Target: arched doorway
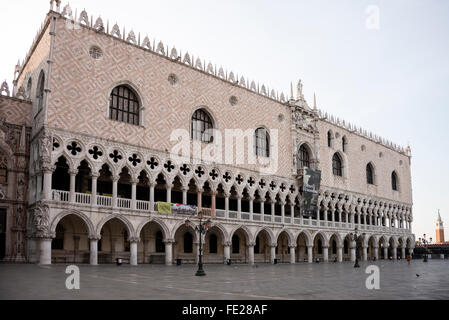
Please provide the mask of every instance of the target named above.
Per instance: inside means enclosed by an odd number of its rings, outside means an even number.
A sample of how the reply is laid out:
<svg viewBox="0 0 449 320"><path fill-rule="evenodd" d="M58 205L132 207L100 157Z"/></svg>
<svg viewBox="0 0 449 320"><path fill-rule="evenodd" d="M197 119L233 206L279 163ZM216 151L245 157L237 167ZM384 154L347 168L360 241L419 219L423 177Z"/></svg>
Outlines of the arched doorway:
<svg viewBox="0 0 449 320"><path fill-rule="evenodd" d="M66 215L58 223L55 230L55 237L52 241L51 247L52 249L51 255L52 259L52 263L89 263L90 251L90 246L88 236L88 229L85 222L79 217L73 214Z"/></svg>
<svg viewBox="0 0 449 320"><path fill-rule="evenodd" d="M240 228L233 233L231 237L231 241L230 256L232 261L238 263L247 263L249 262L248 258L249 254L248 247L247 245L249 240L249 236L245 230Z"/></svg>
<svg viewBox="0 0 449 320"><path fill-rule="evenodd" d="M263 229L256 235L256 241L254 249L254 262L257 263L269 263L271 262L270 258L271 250L270 244L271 245L270 237L267 231Z"/></svg>
<svg viewBox="0 0 449 320"><path fill-rule="evenodd" d="M276 255L276 257L280 263L289 263L290 261L289 246L289 239L288 235L286 231L283 231L279 236L277 240Z"/></svg>
<svg viewBox="0 0 449 320"><path fill-rule="evenodd" d="M224 259L223 235L222 231L216 226L212 226L207 232L205 236L203 248L203 259L204 263L223 263Z"/></svg>
<svg viewBox="0 0 449 320"><path fill-rule="evenodd" d="M174 259L182 259L182 263L196 263L198 256L198 244L196 234L192 226L186 227L185 225L181 225L175 232L175 243L173 247L173 255ZM204 247L203 252L204 254Z"/></svg>
<svg viewBox="0 0 449 320"><path fill-rule="evenodd" d="M130 240L129 242L130 233L127 227L124 222L117 218L114 218L109 220L102 226L101 231L101 238L98 242L98 261L100 264L115 263L116 259L119 258L123 259L125 263L130 261Z"/></svg>
<svg viewBox="0 0 449 320"><path fill-rule="evenodd" d="M307 238L306 234L302 231L298 236L296 243L296 261L299 262L308 262L308 255Z"/></svg>
<svg viewBox="0 0 449 320"><path fill-rule="evenodd" d="M164 241L165 239L164 235L163 230L159 224L153 221L151 221L145 225L142 229L140 233L140 238L141 240L138 244L137 250L138 252L138 263L163 264L165 263L165 245Z"/></svg>

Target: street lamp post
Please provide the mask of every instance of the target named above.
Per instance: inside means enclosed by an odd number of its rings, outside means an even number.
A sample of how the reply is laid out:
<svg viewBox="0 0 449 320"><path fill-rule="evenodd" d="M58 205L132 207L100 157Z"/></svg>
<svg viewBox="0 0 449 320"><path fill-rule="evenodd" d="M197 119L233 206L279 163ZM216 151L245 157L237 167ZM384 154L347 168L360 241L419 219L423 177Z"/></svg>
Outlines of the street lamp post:
<svg viewBox="0 0 449 320"><path fill-rule="evenodd" d="M199 225L195 226L194 230L199 233L199 252L198 269L195 275L198 276L205 276L206 274L204 270L203 271L202 252L202 235L205 234L210 227L211 225L211 221L209 218L207 221L203 222L202 217L202 212L201 210L198 214L199 220L200 218ZM185 223L186 227L190 227L190 220L186 218Z"/></svg>
<svg viewBox="0 0 449 320"><path fill-rule="evenodd" d="M428 262L427 251L428 253L428 245L429 241L426 238L426 234L423 234L423 238L421 239L423 244L424 244L425 251L423 259L423 262ZM432 238L430 238L430 243L432 240Z"/></svg>
<svg viewBox="0 0 449 320"><path fill-rule="evenodd" d="M358 259L358 248L357 243L360 237L364 238L365 234L364 232L361 236L358 235L358 229L356 228L355 227L354 234L351 234L353 239L354 242L355 240L355 261L354 268L358 268L360 267Z"/></svg>

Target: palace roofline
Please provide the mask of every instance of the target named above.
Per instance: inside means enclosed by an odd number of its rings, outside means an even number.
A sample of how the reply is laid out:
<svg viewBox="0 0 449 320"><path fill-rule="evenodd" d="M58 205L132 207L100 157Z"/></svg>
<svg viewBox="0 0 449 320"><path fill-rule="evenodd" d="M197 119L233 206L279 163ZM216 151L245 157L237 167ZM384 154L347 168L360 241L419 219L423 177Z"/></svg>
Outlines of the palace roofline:
<svg viewBox="0 0 449 320"><path fill-rule="evenodd" d="M404 155L411 157L411 150L409 146L405 148L401 146L362 128L340 119L340 118L316 108L316 103L314 100L314 109L310 108L302 95L302 92L298 94L295 101L292 84L290 97L282 92L280 93L263 84L257 83L253 80L250 83L249 79L239 75L222 67L217 68L217 65L210 62L206 65L206 61L190 55L187 51L184 55L174 47L169 51L168 45L164 46L163 42L159 41L157 45L155 39L151 42L147 35L142 42L140 33L136 36L132 29L127 36L125 28L121 31L116 22L110 31L108 20L105 29L102 17L98 17L95 22L93 16L89 17L85 9L78 15L76 10L74 16L72 10L68 2L60 13L60 1L56 1L56 11L53 10L54 1L50 1L50 10L38 31L26 56L22 63L18 62L15 70L18 75L14 81L21 76L23 68L27 63L30 57L35 49L50 21L49 17L53 14L70 21L73 23L123 42L164 58L208 75L232 85L240 88L286 106L290 106L300 99L304 102L308 109L314 113L322 120L365 138ZM2 86L7 85L5 80Z"/></svg>

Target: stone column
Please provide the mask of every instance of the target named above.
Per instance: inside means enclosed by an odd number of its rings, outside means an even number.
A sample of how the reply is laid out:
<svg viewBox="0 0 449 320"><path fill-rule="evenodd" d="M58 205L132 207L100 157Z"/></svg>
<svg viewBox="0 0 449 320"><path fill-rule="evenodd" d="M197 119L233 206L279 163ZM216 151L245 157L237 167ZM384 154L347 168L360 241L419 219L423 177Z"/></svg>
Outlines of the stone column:
<svg viewBox="0 0 449 320"><path fill-rule="evenodd" d="M260 204L260 212L262 217L262 221L265 221L263 220L264 218L263 219L264 212L264 208L265 200L263 199L261 199Z"/></svg>
<svg viewBox="0 0 449 320"><path fill-rule="evenodd" d="M99 173L93 173L95 174L91 174L92 187L91 198L91 204L92 206L96 206L97 204L97 180L99 176Z"/></svg>
<svg viewBox="0 0 449 320"><path fill-rule="evenodd" d="M284 221L285 217L285 204L286 204L283 200L281 203L281 222L284 223L285 219Z"/></svg>
<svg viewBox="0 0 449 320"><path fill-rule="evenodd" d="M131 208L132 210L136 210L136 205L137 201L136 196L136 189L137 183L140 181L136 178L132 178L131 181Z"/></svg>
<svg viewBox="0 0 449 320"><path fill-rule="evenodd" d="M172 185L168 183L167 182L166 189L166 201L167 203L171 203L171 195Z"/></svg>
<svg viewBox="0 0 449 320"><path fill-rule="evenodd" d="M40 238L39 241L39 264L46 265L52 264L51 263L51 248L52 238Z"/></svg>
<svg viewBox="0 0 449 320"><path fill-rule="evenodd" d="M313 263L313 247L312 245L308 245L307 248L308 259L308 263Z"/></svg>
<svg viewBox="0 0 449 320"><path fill-rule="evenodd" d="M42 174L38 173L36 179L37 179L36 184L36 201L41 199L42 197L42 178L43 180Z"/></svg>
<svg viewBox="0 0 449 320"><path fill-rule="evenodd" d="M363 254L362 255L362 261L367 261L367 246L363 246L362 249Z"/></svg>
<svg viewBox="0 0 449 320"><path fill-rule="evenodd" d="M373 249L374 253L374 257L377 261L379 258L379 253L378 255L379 249L379 247L374 246Z"/></svg>
<svg viewBox="0 0 449 320"><path fill-rule="evenodd" d="M197 191L197 203L198 211L200 211L202 207L202 196L203 190L201 189Z"/></svg>
<svg viewBox="0 0 449 320"><path fill-rule="evenodd" d="M182 201L184 202L182 202L185 206L187 203L187 195L188 187L183 187L182 190L182 196L183 200Z"/></svg>
<svg viewBox="0 0 449 320"><path fill-rule="evenodd" d="M274 222L275 210L275 203L272 199L271 204L271 221Z"/></svg>
<svg viewBox="0 0 449 320"><path fill-rule="evenodd" d="M294 223L294 204L290 204L290 211L291 223Z"/></svg>
<svg viewBox="0 0 449 320"><path fill-rule="evenodd" d="M250 265L254 265L254 248L255 244L254 243L250 243L249 245L248 243L248 253L249 263Z"/></svg>
<svg viewBox="0 0 449 320"><path fill-rule="evenodd" d="M254 197L250 196L249 201L249 211L252 218L253 210L254 212L253 208L254 202Z"/></svg>
<svg viewBox="0 0 449 320"><path fill-rule="evenodd" d="M323 260L324 262L328 262L329 258L329 248L328 246L324 246L322 247L323 253Z"/></svg>
<svg viewBox="0 0 449 320"><path fill-rule="evenodd" d="M338 246L337 249L337 260L338 262L342 262L343 260L343 248L342 246Z"/></svg>
<svg viewBox="0 0 449 320"><path fill-rule="evenodd" d="M89 237L90 243L90 264L93 265L97 265L98 263L98 238L94 237Z"/></svg>
<svg viewBox="0 0 449 320"><path fill-rule="evenodd" d="M241 203L242 197L241 195L237 195L237 209L238 213L237 215L240 220L241 217Z"/></svg>
<svg viewBox="0 0 449 320"><path fill-rule="evenodd" d="M117 208L117 196L118 186L118 182L120 178L120 176L113 176L112 179L113 183L113 187L112 204L113 208Z"/></svg>
<svg viewBox="0 0 449 320"><path fill-rule="evenodd" d="M137 246L139 239L137 238L130 238L130 264L135 266L136 264L137 266Z"/></svg>
<svg viewBox="0 0 449 320"><path fill-rule="evenodd" d="M230 254L231 242L226 242L223 244L224 248L224 263L226 263L230 258Z"/></svg>
<svg viewBox="0 0 449 320"><path fill-rule="evenodd" d="M330 210L326 209L323 211L324 216L324 220L326 223L328 220L328 211ZM327 222L326 224L327 227Z"/></svg>
<svg viewBox="0 0 449 320"><path fill-rule="evenodd" d="M216 217L216 199L217 191L212 191L211 198L211 217Z"/></svg>
<svg viewBox="0 0 449 320"><path fill-rule="evenodd" d="M43 199L46 200L52 200L52 193L51 195L52 189L52 175L53 171L52 169L43 167L45 168L42 168L43 172ZM8 180L11 181L13 180Z"/></svg>
<svg viewBox="0 0 449 320"><path fill-rule="evenodd" d="M70 203L74 203L75 201L75 180L77 172L77 170L69 170L70 178L70 184L69 201Z"/></svg>
<svg viewBox="0 0 449 320"><path fill-rule="evenodd" d="M270 263L273 264L274 264L274 260L276 257L276 246L278 245L272 244L270 246Z"/></svg>
<svg viewBox="0 0 449 320"><path fill-rule="evenodd" d="M296 246L289 246L290 260L290 264L295 264L296 260L295 256L295 252Z"/></svg>
<svg viewBox="0 0 449 320"><path fill-rule="evenodd" d="M227 193L225 193L225 218L228 218L229 216L229 196L231 196Z"/></svg>
<svg viewBox="0 0 449 320"><path fill-rule="evenodd" d="M402 259L406 259L406 249L407 248L403 247L401 249L401 257Z"/></svg>
<svg viewBox="0 0 449 320"><path fill-rule="evenodd" d="M167 239L163 241L165 245L165 265L172 265L173 258L172 257L172 246L174 242L174 239Z"/></svg>
<svg viewBox="0 0 449 320"><path fill-rule="evenodd" d="M393 260L396 260L397 258L397 247L395 246L396 247L392 247L392 256Z"/></svg>
<svg viewBox="0 0 449 320"><path fill-rule="evenodd" d="M350 246L350 257L351 261L355 261L356 257L356 243L353 241L351 241Z"/></svg>
<svg viewBox="0 0 449 320"><path fill-rule="evenodd" d="M150 189L150 211L154 211L155 210L154 207L154 193L155 185L154 183L150 183L149 185Z"/></svg>

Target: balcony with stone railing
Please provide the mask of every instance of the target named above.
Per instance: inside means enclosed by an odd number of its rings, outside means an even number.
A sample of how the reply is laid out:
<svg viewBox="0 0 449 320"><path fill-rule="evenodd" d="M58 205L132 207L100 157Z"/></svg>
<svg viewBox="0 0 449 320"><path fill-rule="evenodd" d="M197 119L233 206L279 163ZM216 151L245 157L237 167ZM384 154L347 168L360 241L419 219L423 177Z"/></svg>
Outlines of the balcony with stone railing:
<svg viewBox="0 0 449 320"><path fill-rule="evenodd" d="M361 232L382 233L404 235L411 234L411 230L404 228L389 227L351 222L325 221L295 216L253 213L249 212L241 212L229 210L206 208L201 208L204 216L208 216L217 220L221 220L240 224L249 223L276 225L295 228L308 228L312 229L350 231L357 227ZM118 209L123 209L128 210L123 214L134 214L132 212L154 214L158 214L158 206L156 202L152 204L150 201L126 199L117 197L115 207L112 196L96 195L96 202L90 194L79 193L75 192L72 200L69 191L52 190L52 202L69 204L77 206Z"/></svg>

